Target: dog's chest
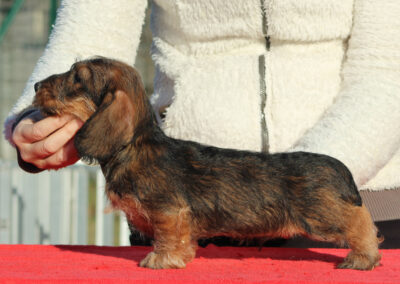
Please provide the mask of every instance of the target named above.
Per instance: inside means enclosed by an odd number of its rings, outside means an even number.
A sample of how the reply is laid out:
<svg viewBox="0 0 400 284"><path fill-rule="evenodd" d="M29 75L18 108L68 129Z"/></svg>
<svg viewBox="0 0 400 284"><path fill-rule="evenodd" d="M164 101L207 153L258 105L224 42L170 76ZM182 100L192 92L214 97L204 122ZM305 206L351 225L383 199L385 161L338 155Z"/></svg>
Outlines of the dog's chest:
<svg viewBox="0 0 400 284"><path fill-rule="evenodd" d="M113 208L123 211L126 215L127 220L128 219L129 223L133 224L135 228L149 237L153 237L153 229L150 220L151 220L149 214L141 204L138 199L133 196L127 195L121 197L117 194L107 188L106 192L109 199Z"/></svg>

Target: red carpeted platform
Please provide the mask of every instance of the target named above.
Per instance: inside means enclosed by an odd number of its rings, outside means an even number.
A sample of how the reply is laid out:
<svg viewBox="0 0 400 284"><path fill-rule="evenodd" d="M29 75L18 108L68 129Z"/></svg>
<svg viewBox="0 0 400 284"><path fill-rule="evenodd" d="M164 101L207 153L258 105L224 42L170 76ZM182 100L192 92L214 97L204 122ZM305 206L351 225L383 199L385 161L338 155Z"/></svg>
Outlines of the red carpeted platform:
<svg viewBox="0 0 400 284"><path fill-rule="evenodd" d="M264 248L260 251L256 248L239 248L210 246L198 250L197 257L182 270L151 270L138 267L138 262L152 249L148 247L107 247L85 246L55 246L33 245L0 245L0 283L24 282L28 283L41 282L74 282L119 283L123 282L146 283L235 283L252 282L275 283L400 283L400 250L382 250L382 265L371 271L340 270L334 267L347 253L348 249L304 249L282 248Z"/></svg>

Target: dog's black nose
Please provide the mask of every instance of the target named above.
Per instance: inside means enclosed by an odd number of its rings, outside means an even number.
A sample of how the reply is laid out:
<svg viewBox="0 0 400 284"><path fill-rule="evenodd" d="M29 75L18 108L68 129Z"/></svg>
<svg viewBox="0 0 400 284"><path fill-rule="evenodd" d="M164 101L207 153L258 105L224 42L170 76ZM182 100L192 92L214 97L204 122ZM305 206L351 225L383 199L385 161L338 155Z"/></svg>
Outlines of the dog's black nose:
<svg viewBox="0 0 400 284"><path fill-rule="evenodd" d="M38 82L34 84L34 89L36 93L40 87L40 83Z"/></svg>

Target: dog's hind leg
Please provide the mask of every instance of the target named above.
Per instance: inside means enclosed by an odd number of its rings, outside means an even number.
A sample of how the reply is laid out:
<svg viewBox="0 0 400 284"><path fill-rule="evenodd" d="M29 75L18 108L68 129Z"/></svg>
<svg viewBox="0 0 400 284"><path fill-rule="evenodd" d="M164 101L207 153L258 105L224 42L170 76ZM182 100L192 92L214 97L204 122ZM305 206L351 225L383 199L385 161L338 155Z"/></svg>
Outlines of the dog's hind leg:
<svg viewBox="0 0 400 284"><path fill-rule="evenodd" d="M377 238L377 230L366 207L364 205L361 207L355 207L351 208L348 223L346 227L345 237L347 243L351 249L350 253L346 257L344 261L338 265L338 268L348 269L371 270L376 266L378 266L381 257L378 250L378 246L381 240Z"/></svg>
<svg viewBox="0 0 400 284"><path fill-rule="evenodd" d="M188 262L194 258L197 246L197 242L193 241L191 235L190 219L189 214L189 209L180 209L175 212L165 212L152 216L152 221L154 232L154 251L150 252L140 263L140 266L154 269L175 268L184 268Z"/></svg>

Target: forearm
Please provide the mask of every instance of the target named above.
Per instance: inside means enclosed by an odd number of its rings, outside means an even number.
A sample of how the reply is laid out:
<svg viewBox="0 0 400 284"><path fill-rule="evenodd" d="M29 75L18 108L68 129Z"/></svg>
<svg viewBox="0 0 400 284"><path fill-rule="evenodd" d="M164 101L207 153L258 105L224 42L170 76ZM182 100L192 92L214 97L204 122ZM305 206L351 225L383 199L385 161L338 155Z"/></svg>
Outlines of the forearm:
<svg viewBox="0 0 400 284"><path fill-rule="evenodd" d="M293 150L300 150L323 153L336 157L347 165L352 172L358 185L362 185L377 174L382 167L390 160L400 147L400 114L398 110L400 105L400 58L398 54L400 47L400 34L398 30L400 23L398 16L400 12L400 2L394 0L388 1L384 4L377 0L356 0L355 5L354 24L342 72L343 81L340 93L332 106L323 116L298 142Z"/></svg>

